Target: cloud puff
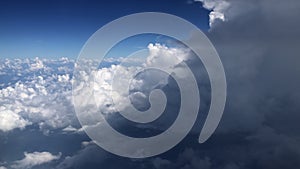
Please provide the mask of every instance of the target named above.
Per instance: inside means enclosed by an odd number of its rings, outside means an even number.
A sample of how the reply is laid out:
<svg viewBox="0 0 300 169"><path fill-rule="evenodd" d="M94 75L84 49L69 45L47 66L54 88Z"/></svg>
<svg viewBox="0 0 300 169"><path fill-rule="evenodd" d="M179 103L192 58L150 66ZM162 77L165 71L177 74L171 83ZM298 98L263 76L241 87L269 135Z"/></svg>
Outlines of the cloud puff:
<svg viewBox="0 0 300 169"><path fill-rule="evenodd" d="M30 70L33 70L31 71L36 70L43 69L44 67L43 61L38 58L35 58L34 63L31 63L30 66Z"/></svg>
<svg viewBox="0 0 300 169"><path fill-rule="evenodd" d="M27 125L31 124L30 122L22 118L19 114L15 113L10 110L5 110L6 108L2 106L0 108L0 130L5 131L3 132L9 131L16 128L24 129Z"/></svg>
<svg viewBox="0 0 300 169"><path fill-rule="evenodd" d="M171 48L158 43L154 44L150 43L148 46L149 54L146 60L146 62L145 66L152 67L173 67L179 64L184 61L189 59L190 54L189 50L188 50L184 48L174 48L176 47Z"/></svg>
<svg viewBox="0 0 300 169"><path fill-rule="evenodd" d="M19 169L28 169L33 167L36 166L51 162L51 161L60 159L61 155L61 153L57 154L59 155L54 155L48 152L38 152L28 153L26 152L24 153L25 157L21 160L15 161L13 165L11 165L12 168Z"/></svg>
<svg viewBox="0 0 300 169"><path fill-rule="evenodd" d="M230 6L230 3L228 1L224 0L196 0L194 1L199 1L203 3L203 7L211 11L209 15L209 24L211 28L217 19L218 20L225 21L227 17L225 16L226 14L226 9L227 11Z"/></svg>

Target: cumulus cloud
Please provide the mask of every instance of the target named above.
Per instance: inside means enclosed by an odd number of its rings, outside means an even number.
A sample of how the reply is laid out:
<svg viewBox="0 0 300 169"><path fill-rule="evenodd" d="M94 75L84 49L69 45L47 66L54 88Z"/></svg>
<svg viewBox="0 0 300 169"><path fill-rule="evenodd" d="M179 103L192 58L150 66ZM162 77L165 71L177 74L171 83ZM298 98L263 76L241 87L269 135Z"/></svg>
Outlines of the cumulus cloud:
<svg viewBox="0 0 300 169"><path fill-rule="evenodd" d="M61 128L64 133L77 133L81 131L78 127L75 113L73 108L71 87L74 62L65 58L54 60L34 58L36 59L18 59L12 60L6 59L0 63L0 71L5 73L1 77L6 81L0 81L1 86L0 90L1 102L0 116L2 117L0 121L0 130L7 132L17 128L22 129L29 125L37 125L45 134L49 134L50 130ZM94 90L96 94L96 101L101 112L108 113L116 112L116 110L124 110L133 103L135 106L143 108L148 103L147 96L149 92L158 86L165 86L168 82L168 76L161 74L150 75L151 77L135 79L133 77L138 72L144 68L149 67L164 67L175 70L175 66L188 59L189 55L189 50L182 48L169 47L159 44L148 44L148 57L109 58L104 61L110 64L100 68L88 75L85 70L79 73L80 81L87 81L90 75L94 80L87 82L94 86ZM98 62L91 60L86 60L83 69L88 68L92 65L98 64ZM85 92L75 89L74 95L83 94ZM133 80L129 89L124 85L130 80ZM82 96L82 103L89 99ZM113 89L111 81L116 81ZM114 105L111 98L112 93L114 97ZM119 91L112 90L117 88ZM114 64L119 63L119 65Z"/></svg>
<svg viewBox="0 0 300 169"><path fill-rule="evenodd" d="M15 161L13 165L11 165L12 168L19 169L27 169L40 165L51 162L52 161L60 159L61 155L61 153L57 154L59 155L54 155L48 152L37 152L29 153L25 152L24 155L25 157L21 160Z"/></svg>
<svg viewBox="0 0 300 169"><path fill-rule="evenodd" d="M176 66L182 62L188 59L189 59L190 54L188 50L184 48L171 48L158 43L154 44L149 43L151 44L148 45L149 55L146 60L145 66L152 67L172 67Z"/></svg>
<svg viewBox="0 0 300 169"><path fill-rule="evenodd" d="M44 67L43 61L38 58L35 58L34 63L31 63L30 66L30 70L33 70L31 71L36 70L43 69Z"/></svg>
<svg viewBox="0 0 300 169"><path fill-rule="evenodd" d="M27 125L31 124L30 122L22 118L19 114L15 113L10 110L5 110L6 108L2 106L0 108L0 130L4 131L4 132L12 130L16 128L24 129Z"/></svg>
<svg viewBox="0 0 300 169"><path fill-rule="evenodd" d="M149 92L158 87L161 88L169 84L170 80L169 74L158 72L154 72L149 71L143 72L142 69L149 67L155 67L169 69L183 69L180 65L181 63L190 59L191 51L182 47L170 47L160 44L148 44L148 54L144 61L138 60L139 64L123 64L129 62L125 59L118 65L114 65L108 66L94 70L87 76L85 69L81 67L75 76L79 79L74 84L74 93L75 97L78 97L78 103L82 112L77 112L82 118L90 122L89 125L101 125L102 118L99 117L99 112L108 116L116 112L126 110L128 107L133 105L138 108L143 108L147 107ZM90 145L94 142L83 142L82 144L85 148L72 157L67 157L59 166L59 168L70 168L83 164L76 164L79 163L78 157L82 157L81 161L87 160L84 156L91 149ZM97 105L97 109L90 109L88 100L91 99L89 94L83 87L84 85L93 86L93 91L95 96L94 100ZM131 81L129 88L125 85L130 79ZM85 110L94 110L95 112L84 113ZM184 78L184 71L179 71L177 72L182 73L180 77ZM165 126L167 124L161 121L161 126ZM135 59L129 58L130 62L136 61ZM73 128L69 127L64 130L73 130ZM85 60L83 66L89 65ZM176 113L171 111L173 118ZM161 130L160 126L154 126L158 129ZM140 70L142 73L136 76L136 75ZM146 126L146 128L150 128L153 126ZM84 129L90 126L83 126ZM114 121L119 120L114 117ZM123 126L119 122L118 126ZM113 95L114 100L110 99ZM169 101L172 103L173 98Z"/></svg>
<svg viewBox="0 0 300 169"><path fill-rule="evenodd" d="M209 15L209 25L212 27L216 20L226 21L225 20L227 19L226 14L226 12L230 6L230 3L226 0L194 0L197 1L202 2L204 8L205 8L211 11Z"/></svg>
<svg viewBox="0 0 300 169"><path fill-rule="evenodd" d="M71 124L75 117L72 109L71 92L71 78L73 62L65 59L57 60L41 60L37 58L33 60L26 59L22 60L8 60L0 63L1 71L6 73L1 75L1 79L5 79L4 81L0 81L1 85L0 92L1 97L0 102L1 106L0 113L1 118L0 123L0 130L5 131L9 131L18 128L23 129L26 125L36 124L43 130L47 131L47 128L61 128Z"/></svg>
<svg viewBox="0 0 300 169"><path fill-rule="evenodd" d="M184 48L173 48L158 44L149 44L148 47L149 54L143 62L138 61L129 57L128 59L132 62L136 61L140 64L127 65L123 63L128 63L128 60L122 58L122 62L118 65L113 65L93 71L88 76L85 71L80 71L76 74L79 80L74 86L74 94L81 106L85 105L89 106L90 105L87 101L89 96L84 90L82 82L85 82L87 86L93 86L93 91L95 94L95 103L97 103L98 108L97 110L105 114L108 114L113 112L125 110L130 106L132 101L138 104L142 100L146 100L146 93L158 86L163 86L168 84L168 75L158 73L147 78L134 78L137 74L144 69L150 67L166 68L171 69L178 69L177 65L189 58L190 51ZM145 101L141 105L146 105ZM125 85L130 83L130 86ZM81 110L85 110L83 107Z"/></svg>

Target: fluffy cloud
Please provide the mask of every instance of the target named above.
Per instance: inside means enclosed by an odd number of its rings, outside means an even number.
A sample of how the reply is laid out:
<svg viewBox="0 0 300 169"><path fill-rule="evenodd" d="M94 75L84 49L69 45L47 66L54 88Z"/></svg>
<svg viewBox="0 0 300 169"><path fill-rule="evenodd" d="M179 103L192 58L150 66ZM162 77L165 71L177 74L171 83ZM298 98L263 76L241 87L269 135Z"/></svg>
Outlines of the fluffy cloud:
<svg viewBox="0 0 300 169"><path fill-rule="evenodd" d="M164 73L153 74L147 78L136 78L135 76L144 69L150 67L154 67L172 69L181 69L177 67L182 62L189 59L190 51L184 48L172 48L159 44L149 44L148 47L149 54L146 58L144 62L139 62L142 60L137 60L130 58L128 58L131 62L136 61L139 63L133 63L134 66L123 64L128 62L127 58L122 60L122 62L118 65L113 65L92 71L90 75L87 75L83 68L80 68L81 71L77 72L77 80L74 84L74 94L78 101L78 105L82 106L86 105L91 106L87 101L89 96L83 87L84 85L89 86L93 86L93 90L95 97L94 99L97 104L98 109L97 110L105 114L112 113L118 111L125 111L134 102L133 104L137 104L142 103L139 105L146 106L147 94L158 86L163 86L167 84L169 76ZM86 109L81 107L81 111ZM82 65L89 65L85 63Z"/></svg>
<svg viewBox="0 0 300 169"><path fill-rule="evenodd" d="M37 58L33 60L26 59L24 60L8 60L0 63L1 67L0 71L5 73L0 76L5 81L0 81L1 85L0 92L1 97L0 102L1 106L0 111L1 120L0 121L0 130L5 131L9 131L18 128L22 129L28 125L35 124L39 125L40 128L45 131L49 128L60 128L71 124L75 117L72 109L71 92L71 80L70 76L73 69L73 62L65 59L55 60L41 60Z"/></svg>
<svg viewBox="0 0 300 169"><path fill-rule="evenodd" d="M60 159L61 155L61 153L57 154L59 155L54 155L48 152L38 152L28 153L26 152L24 153L25 157L21 160L15 161L13 165L11 165L12 168L21 169L28 169L33 167L36 166L51 162L51 161Z"/></svg>
<svg viewBox="0 0 300 169"><path fill-rule="evenodd" d="M128 62L126 58L118 65L107 66L93 71L88 75L86 74L85 67L81 67L75 75L78 79L74 83L74 94L78 99L79 109L84 112L76 112L84 119L90 122L88 125L101 123L101 119L99 116L99 111L109 117L116 112L126 110L130 106L134 105L137 109L143 109L148 106L149 106L148 101L149 92L157 88L162 88L167 85L171 86L169 76L168 74L157 71L155 72L147 71L137 75L136 74L144 68L151 67L155 67L175 70L176 69L183 69L180 65L182 62L190 60L191 52L185 48L169 47L159 44L148 44L148 54L143 63L138 60L139 64L133 64L134 66L123 64ZM84 149L80 151L72 157L67 157L59 166L59 168L70 168L83 165L85 160L89 161L92 159L86 159L87 153L93 153L98 152L90 148L91 142L83 142ZM89 86L93 86L94 98L92 98L97 104L97 109L90 109L90 105L88 101L90 98L89 92L83 88L84 85ZM155 124L155 130L162 130L162 126L168 126L169 124L162 120L157 127ZM174 108L169 111L171 119L177 117ZM172 99L170 95L170 103L179 98L174 95ZM183 79L184 79L184 71L178 71ZM63 130L73 131L73 127L68 127ZM95 110L95 112L84 113L85 110ZM141 126L150 129L154 126L148 125L146 126ZM120 122L117 118L113 118L113 122ZM86 62L85 60L83 66L91 65ZM131 81L129 88L126 87L126 84ZM118 124L118 126L122 126L122 121ZM136 60L128 58L132 62ZM113 94L114 102L111 98ZM84 116L87 114L91 115L93 116ZM175 93L173 92L168 92L168 94ZM166 118L165 120L170 120L170 118ZM138 125L134 127L142 127ZM82 128L89 127L90 126L85 126ZM103 160L106 159L102 157Z"/></svg>
<svg viewBox="0 0 300 169"><path fill-rule="evenodd" d="M35 58L34 63L31 63L30 66L30 70L34 71L35 70L43 69L44 67L43 61L38 58Z"/></svg>
<svg viewBox="0 0 300 169"><path fill-rule="evenodd" d="M0 108L0 130L5 131L3 132L9 131L16 128L24 129L26 125L32 124L26 120L23 119L19 114L15 113L10 110L3 110L6 108L2 106Z"/></svg>
<svg viewBox="0 0 300 169"><path fill-rule="evenodd" d="M182 62L188 60L190 55L189 51L187 49L183 48L169 48L169 47L156 43L158 44L150 44L148 45L149 55L146 60L145 66L150 67L172 67L176 66Z"/></svg>
<svg viewBox="0 0 300 169"><path fill-rule="evenodd" d="M226 0L196 0L194 1L199 1L203 3L203 7L211 11L209 15L209 25L212 27L216 20L218 20L224 21L228 18L225 15L226 12L230 6L230 3Z"/></svg>
<svg viewBox="0 0 300 169"><path fill-rule="evenodd" d="M0 62L0 71L3 72L2 77L5 81L0 81L1 86L0 91L0 101L1 105L0 114L1 118L0 123L0 130L5 131L9 131L17 128L22 129L29 125L38 125L41 130L48 134L51 130L60 128L66 133L73 133L81 130L76 128L78 126L73 108L71 86L74 62L64 58L57 60L51 60L35 58L36 59L12 60L7 60ZM188 59L189 51L183 48L172 48L159 44L149 44L148 49L149 55L144 59L131 57L127 58L106 59L105 61L109 66L101 67L88 76L84 70L78 74L81 82L87 81L89 76L95 79L87 82L94 86L94 90L96 94L96 101L101 112L109 113L116 112L116 110L124 110L133 103L136 106L143 108L148 103L147 96L151 90L158 86L165 86L168 82L168 78L165 74L159 73L150 75L151 77L135 79L133 77L136 73L147 67L159 67L174 68L183 61ZM83 70L98 63L92 60L86 60L84 66ZM82 95L85 93L75 88L74 95ZM132 79L132 82L129 89L124 85ZM111 98L112 93L114 97L114 106L109 107L106 105L113 105ZM82 102L89 99L82 96ZM113 87L111 81L113 80L116 82ZM111 63L119 63L119 65L115 65ZM129 66L126 64L130 62Z"/></svg>

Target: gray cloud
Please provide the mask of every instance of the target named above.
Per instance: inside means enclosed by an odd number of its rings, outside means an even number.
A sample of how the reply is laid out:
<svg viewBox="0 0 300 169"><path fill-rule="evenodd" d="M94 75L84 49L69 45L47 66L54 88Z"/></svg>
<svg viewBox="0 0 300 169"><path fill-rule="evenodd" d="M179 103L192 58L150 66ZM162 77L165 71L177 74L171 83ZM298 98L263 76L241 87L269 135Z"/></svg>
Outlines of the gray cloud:
<svg viewBox="0 0 300 169"><path fill-rule="evenodd" d="M298 123L300 107L298 103L300 95L299 91L300 81L299 75L300 71L299 67L300 59L298 56L300 51L297 44L300 44L300 23L295 21L298 20L300 6L300 2L293 0L283 1L279 0L275 1L262 0L258 1L244 1L228 0L230 7L224 13L226 20L221 22L216 20L215 23L207 34L216 47L224 66L227 77L228 89L227 103L223 117L219 126L213 137L206 143L199 148L201 158L207 157L211 159L211 165L214 168L287 168L299 168L300 164L298 159L300 159L299 123Z"/></svg>

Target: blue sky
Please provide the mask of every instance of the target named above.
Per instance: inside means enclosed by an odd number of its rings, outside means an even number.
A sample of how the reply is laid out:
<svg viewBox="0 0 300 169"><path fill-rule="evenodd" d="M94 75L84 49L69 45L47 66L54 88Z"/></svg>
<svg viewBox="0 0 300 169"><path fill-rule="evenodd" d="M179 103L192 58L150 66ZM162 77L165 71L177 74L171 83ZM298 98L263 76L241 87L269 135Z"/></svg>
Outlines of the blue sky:
<svg viewBox="0 0 300 169"><path fill-rule="evenodd" d="M131 0L117 2L108 0L96 2L92 1L89 2L81 0L68 1L64 0L60 1L56 0L52 1L0 1L0 57L3 58L31 58L36 57L45 58L52 58L65 57L76 58L82 47L88 38L97 30L107 23L113 20L126 15L139 12L146 12L153 11L170 13L186 19L196 25L204 31L208 30L208 17L209 11L203 8L200 3L190 3L186 0L155 0L151 1Z"/></svg>

